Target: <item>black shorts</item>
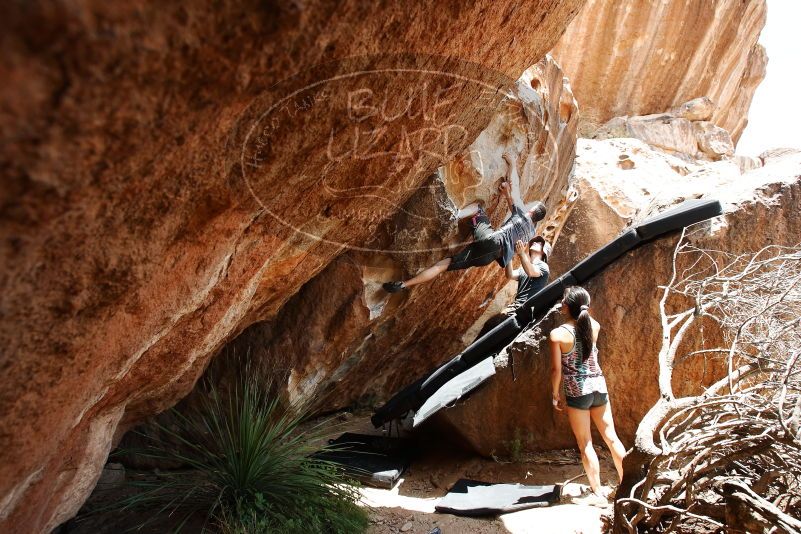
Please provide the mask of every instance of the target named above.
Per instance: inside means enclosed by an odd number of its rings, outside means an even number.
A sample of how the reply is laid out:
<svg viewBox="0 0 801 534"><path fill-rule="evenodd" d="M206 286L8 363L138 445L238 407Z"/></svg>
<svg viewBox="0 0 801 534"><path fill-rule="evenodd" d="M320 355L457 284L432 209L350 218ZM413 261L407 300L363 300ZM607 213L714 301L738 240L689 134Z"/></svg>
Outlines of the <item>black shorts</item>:
<svg viewBox="0 0 801 534"><path fill-rule="evenodd" d="M451 262L448 267L447 271L460 270L487 265L501 256L502 252L502 247L494 235L494 231L492 227L489 219L481 206L478 211L471 219L474 242L467 246L453 257Z"/></svg>
<svg viewBox="0 0 801 534"><path fill-rule="evenodd" d="M447 271L459 270L488 265L501 256L502 246L494 239L493 238L475 241L454 256L448 267Z"/></svg>
<svg viewBox="0 0 801 534"><path fill-rule="evenodd" d="M589 394L583 395L576 397L566 396L566 403L568 407L584 410L588 410L592 407L602 406L608 403L608 397L607 393L594 392Z"/></svg>

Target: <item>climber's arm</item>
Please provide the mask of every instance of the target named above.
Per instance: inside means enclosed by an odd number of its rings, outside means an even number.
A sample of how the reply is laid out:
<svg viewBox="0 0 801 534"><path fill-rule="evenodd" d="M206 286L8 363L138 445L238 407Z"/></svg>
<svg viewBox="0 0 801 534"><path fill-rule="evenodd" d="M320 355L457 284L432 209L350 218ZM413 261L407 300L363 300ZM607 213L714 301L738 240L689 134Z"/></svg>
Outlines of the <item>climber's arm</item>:
<svg viewBox="0 0 801 534"><path fill-rule="evenodd" d="M519 281L519 275L517 271L512 268L512 263L511 261L505 265L505 270L506 278L509 280Z"/></svg>
<svg viewBox="0 0 801 534"><path fill-rule="evenodd" d="M522 267L527 276L537 278L543 275L542 274L541 270L531 262L528 250L526 246L522 241L518 240L515 245L515 250L520 258Z"/></svg>
<svg viewBox="0 0 801 534"><path fill-rule="evenodd" d="M509 207L510 211L514 212L516 204L515 203L512 195L510 182L505 181L501 183L499 188L505 199Z"/></svg>

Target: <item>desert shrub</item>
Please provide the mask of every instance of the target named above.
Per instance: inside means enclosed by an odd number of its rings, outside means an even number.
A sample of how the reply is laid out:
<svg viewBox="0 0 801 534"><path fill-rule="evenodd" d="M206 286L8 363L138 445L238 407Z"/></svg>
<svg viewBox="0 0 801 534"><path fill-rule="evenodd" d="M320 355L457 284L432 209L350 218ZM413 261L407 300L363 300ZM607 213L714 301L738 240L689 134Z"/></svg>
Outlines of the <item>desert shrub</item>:
<svg viewBox="0 0 801 534"><path fill-rule="evenodd" d="M160 473L155 479L137 483L141 490L121 503L124 509L143 507L163 513L180 514L187 518L199 513L206 513L206 528L232 534L283 533L350 533L363 531L367 525L366 511L357 505L358 493L338 465L312 458L315 448L311 443L320 439L319 427L308 430L301 427L306 410L287 407L269 393L270 387L261 383L244 367L240 377L226 387L209 380L203 385L205 393L194 407L185 413L175 411L172 426L160 428L159 434L167 439L155 439L141 454L163 461L173 461L188 468Z"/></svg>

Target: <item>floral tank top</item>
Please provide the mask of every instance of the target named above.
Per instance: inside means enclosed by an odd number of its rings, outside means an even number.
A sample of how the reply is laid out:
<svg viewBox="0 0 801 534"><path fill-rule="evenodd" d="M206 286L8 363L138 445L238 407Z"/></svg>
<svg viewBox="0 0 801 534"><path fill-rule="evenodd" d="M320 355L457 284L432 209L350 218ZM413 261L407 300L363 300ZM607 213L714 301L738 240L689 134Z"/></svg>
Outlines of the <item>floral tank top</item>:
<svg viewBox="0 0 801 534"><path fill-rule="evenodd" d="M574 339L573 346L569 352L562 354L562 369L564 389L566 396L575 397L589 394L594 392L607 393L606 382L598 362L598 351L597 346L593 346L592 350L586 360L583 359L583 348L577 341L575 330L569 325L561 325L572 334Z"/></svg>

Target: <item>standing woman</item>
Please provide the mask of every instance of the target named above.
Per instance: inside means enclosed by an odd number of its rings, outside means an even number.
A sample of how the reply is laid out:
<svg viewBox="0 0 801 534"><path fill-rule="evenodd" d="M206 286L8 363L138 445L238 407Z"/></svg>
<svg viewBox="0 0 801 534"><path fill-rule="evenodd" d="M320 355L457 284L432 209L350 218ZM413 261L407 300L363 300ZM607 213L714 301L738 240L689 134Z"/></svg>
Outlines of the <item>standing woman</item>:
<svg viewBox="0 0 801 534"><path fill-rule="evenodd" d="M564 382L568 418L582 457L582 462L592 490L597 495L602 496L601 491L599 461L592 445L590 421L595 424L611 452L619 479L622 480L622 461L626 451L615 431L611 408L608 398L606 382L598 362L597 340L601 325L589 315L590 297L586 290L576 285L565 290L562 303L562 313L566 318L565 323L550 332L551 360L551 373L554 409L562 411L560 383Z"/></svg>

